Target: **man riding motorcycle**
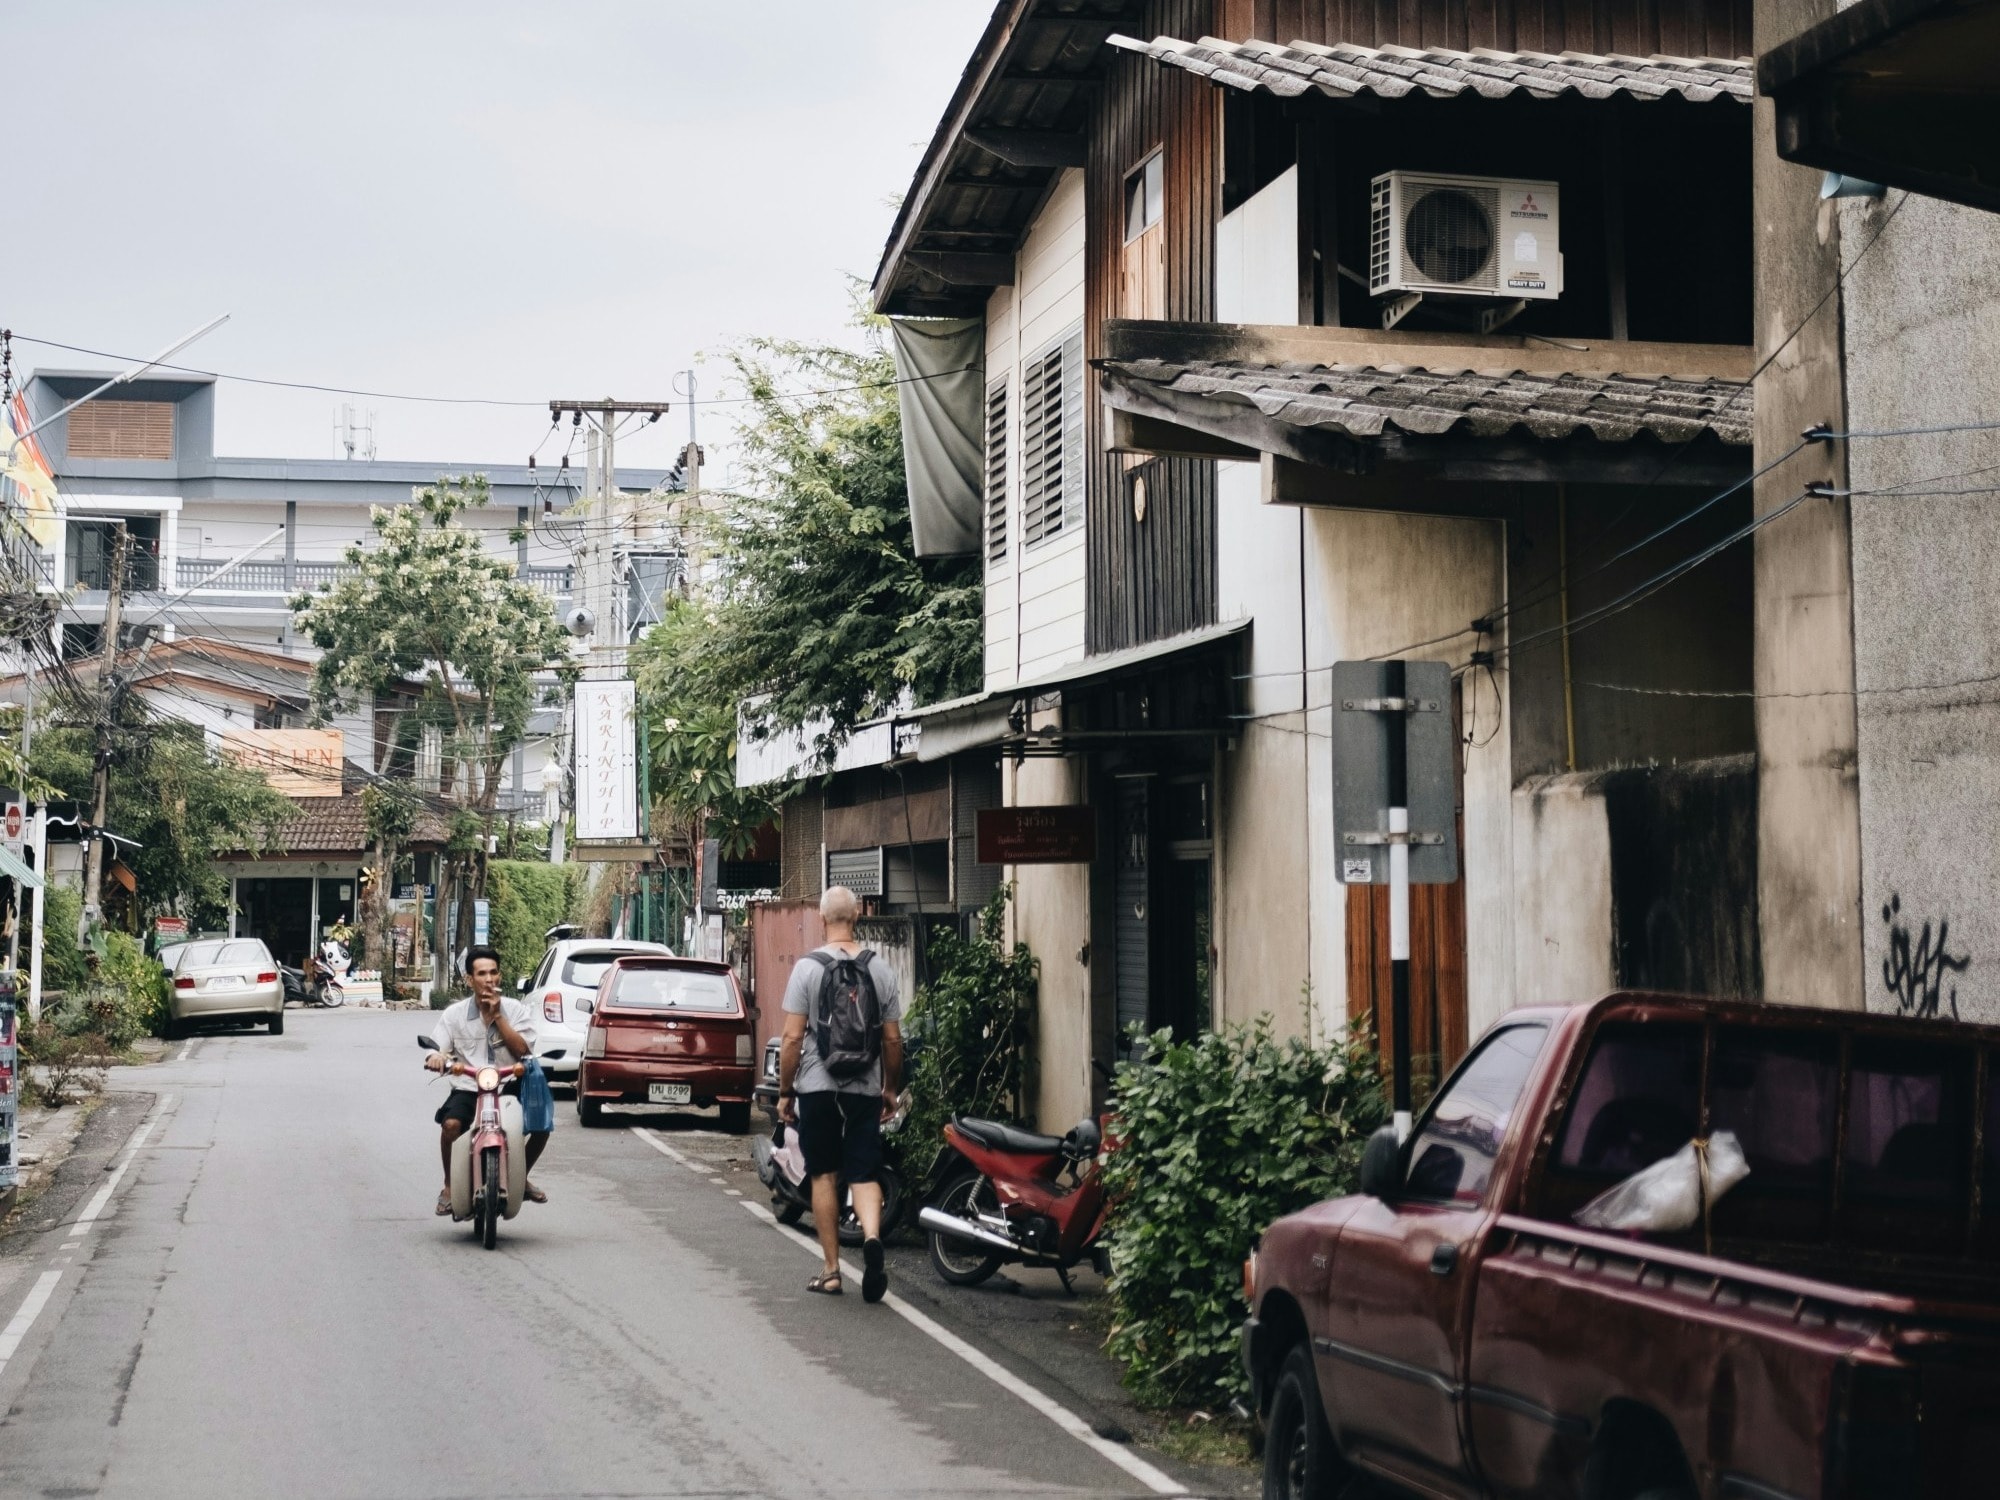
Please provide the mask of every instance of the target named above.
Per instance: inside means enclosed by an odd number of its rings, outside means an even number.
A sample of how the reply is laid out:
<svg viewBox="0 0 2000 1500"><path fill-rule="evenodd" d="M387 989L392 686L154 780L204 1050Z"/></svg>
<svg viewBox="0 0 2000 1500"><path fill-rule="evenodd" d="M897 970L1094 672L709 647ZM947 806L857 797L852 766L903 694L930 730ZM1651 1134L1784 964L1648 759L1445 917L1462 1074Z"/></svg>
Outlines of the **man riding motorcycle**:
<svg viewBox="0 0 2000 1500"><path fill-rule="evenodd" d="M501 962L495 949L481 945L469 950L464 968L473 994L440 1012L433 1030L439 1050L426 1056L426 1068L443 1073L457 1060L475 1072L486 1065L504 1069L530 1059L536 1037L533 1012L527 1005L500 995ZM462 1074L452 1077L452 1092L434 1115L440 1126L444 1184L434 1211L441 1217L452 1214L450 1180L453 1143L471 1126L478 1089L472 1077ZM531 1170L548 1142L548 1132L535 1132L525 1136L525 1164ZM528 1202L545 1203L548 1196L528 1180L523 1195ZM506 1083L503 1093L519 1096L520 1084L517 1078Z"/></svg>

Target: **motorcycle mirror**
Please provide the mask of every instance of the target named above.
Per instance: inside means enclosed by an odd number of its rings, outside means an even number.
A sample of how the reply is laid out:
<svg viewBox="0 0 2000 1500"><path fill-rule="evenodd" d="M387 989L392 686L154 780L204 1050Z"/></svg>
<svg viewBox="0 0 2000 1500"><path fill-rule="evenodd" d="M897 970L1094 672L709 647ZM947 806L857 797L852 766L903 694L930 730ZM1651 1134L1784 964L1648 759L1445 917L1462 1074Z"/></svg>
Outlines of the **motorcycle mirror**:
<svg viewBox="0 0 2000 1500"><path fill-rule="evenodd" d="M416 1039L421 1049L431 1053L439 1050L438 1044L429 1035L419 1035Z"/></svg>

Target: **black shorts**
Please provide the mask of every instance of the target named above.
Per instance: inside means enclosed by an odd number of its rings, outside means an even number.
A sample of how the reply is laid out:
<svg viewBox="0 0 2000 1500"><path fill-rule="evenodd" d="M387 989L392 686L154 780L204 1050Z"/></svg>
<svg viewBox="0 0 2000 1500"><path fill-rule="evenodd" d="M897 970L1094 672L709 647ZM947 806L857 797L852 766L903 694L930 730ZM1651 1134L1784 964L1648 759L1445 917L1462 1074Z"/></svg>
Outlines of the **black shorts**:
<svg viewBox="0 0 2000 1500"><path fill-rule="evenodd" d="M441 1125L454 1120L469 1128L475 1117L478 1095L476 1090L453 1088L444 1103L437 1109L434 1118ZM504 1096L520 1097L520 1081L516 1079L503 1085L501 1091Z"/></svg>
<svg viewBox="0 0 2000 1500"><path fill-rule="evenodd" d="M881 1095L830 1091L816 1091L797 1095L797 1127L808 1173L815 1177L837 1172L848 1184L876 1182L882 1162Z"/></svg>

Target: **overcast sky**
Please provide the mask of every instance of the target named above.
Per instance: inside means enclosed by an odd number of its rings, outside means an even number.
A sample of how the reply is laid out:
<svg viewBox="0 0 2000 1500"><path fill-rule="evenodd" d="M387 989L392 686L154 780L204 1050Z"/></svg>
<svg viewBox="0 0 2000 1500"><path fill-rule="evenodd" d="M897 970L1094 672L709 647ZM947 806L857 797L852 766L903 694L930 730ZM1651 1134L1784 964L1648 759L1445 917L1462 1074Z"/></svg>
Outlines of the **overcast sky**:
<svg viewBox="0 0 2000 1500"><path fill-rule="evenodd" d="M720 392L719 351L745 337L850 338L851 276L871 277L893 215L994 0L595 0L552 5L491 0L6 0L11 220L0 253L0 323L22 334L143 357L223 311L233 320L179 358L203 369L392 392L510 399L670 397L673 374L696 362L703 396ZM381 458L518 464L547 432L547 411L354 399L374 411ZM225 383L218 394L218 452L244 456L332 457L335 396ZM684 409L619 449L620 465L667 465L686 434ZM17 343L17 367L74 367L105 362ZM724 439L732 407L702 413L704 441Z"/></svg>

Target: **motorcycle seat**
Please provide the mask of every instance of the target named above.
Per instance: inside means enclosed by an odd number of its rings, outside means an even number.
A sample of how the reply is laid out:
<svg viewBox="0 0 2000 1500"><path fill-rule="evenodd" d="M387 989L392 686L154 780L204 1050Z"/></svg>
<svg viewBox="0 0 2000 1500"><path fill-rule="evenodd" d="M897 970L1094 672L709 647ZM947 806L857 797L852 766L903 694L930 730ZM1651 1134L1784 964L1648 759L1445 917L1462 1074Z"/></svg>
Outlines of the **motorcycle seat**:
<svg viewBox="0 0 2000 1500"><path fill-rule="evenodd" d="M995 1150L1021 1154L1047 1155L1056 1153L1063 1145L1063 1137L1033 1133L999 1121L967 1117L956 1117L953 1123L961 1134L974 1143Z"/></svg>

